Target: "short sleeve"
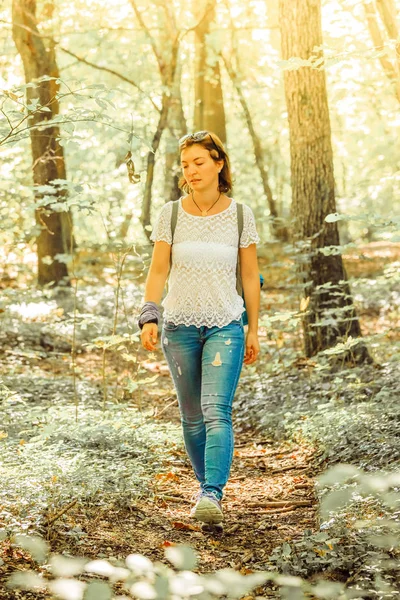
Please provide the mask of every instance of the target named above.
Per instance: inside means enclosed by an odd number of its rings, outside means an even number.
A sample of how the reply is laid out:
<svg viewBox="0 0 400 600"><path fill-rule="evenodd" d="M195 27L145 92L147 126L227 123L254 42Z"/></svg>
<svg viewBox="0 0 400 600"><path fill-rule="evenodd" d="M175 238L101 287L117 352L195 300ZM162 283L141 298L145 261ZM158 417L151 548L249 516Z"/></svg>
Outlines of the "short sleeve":
<svg viewBox="0 0 400 600"><path fill-rule="evenodd" d="M239 248L245 248L254 243L259 243L260 239L257 232L256 227L254 215L250 207L246 205L243 205L243 229L240 241Z"/></svg>
<svg viewBox="0 0 400 600"><path fill-rule="evenodd" d="M171 222L172 210L172 201L165 204L162 208L157 218L150 237L151 241L155 242L158 241L164 241L168 243L168 244L172 244Z"/></svg>

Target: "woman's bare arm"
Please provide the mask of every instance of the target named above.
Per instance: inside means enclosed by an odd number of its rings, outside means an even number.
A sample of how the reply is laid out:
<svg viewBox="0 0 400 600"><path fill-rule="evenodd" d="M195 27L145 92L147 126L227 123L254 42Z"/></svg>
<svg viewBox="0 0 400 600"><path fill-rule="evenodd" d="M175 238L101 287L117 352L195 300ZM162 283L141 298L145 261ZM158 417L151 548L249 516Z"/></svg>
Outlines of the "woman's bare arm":
<svg viewBox="0 0 400 600"><path fill-rule="evenodd" d="M241 275L246 306L246 310L248 315L248 331L257 334L258 328L258 322L260 298L260 283L256 244L250 244L248 247L239 249Z"/></svg>
<svg viewBox="0 0 400 600"><path fill-rule="evenodd" d="M145 286L145 294L144 301L147 302L151 301L160 304L170 266L170 261L171 245L163 241L155 242L153 250L152 258ZM158 330L158 325L155 323L145 323L141 331L141 343L144 348L151 351L155 350L157 342Z"/></svg>
<svg viewBox="0 0 400 600"><path fill-rule="evenodd" d="M155 242L153 250L152 258L145 286L145 294L144 301L146 302L151 301L160 304L165 285L169 270L170 262L171 245L163 241Z"/></svg>

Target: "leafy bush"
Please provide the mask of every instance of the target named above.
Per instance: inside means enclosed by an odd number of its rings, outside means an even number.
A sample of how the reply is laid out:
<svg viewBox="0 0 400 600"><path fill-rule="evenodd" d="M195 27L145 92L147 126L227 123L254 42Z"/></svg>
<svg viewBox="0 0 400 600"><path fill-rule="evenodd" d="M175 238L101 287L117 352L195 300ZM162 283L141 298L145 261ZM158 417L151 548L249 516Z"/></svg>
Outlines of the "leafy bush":
<svg viewBox="0 0 400 600"><path fill-rule="evenodd" d="M43 563L42 572L34 571L15 572L8 580L8 587L41 592L46 591L59 600L127 600L134 598L141 600L177 600L191 598L195 600L213 600L218 598L239 599L254 591L262 591L264 585L268 583L280 588L282 597L295 600L305 598L305 593L323 599L349 598L354 596L340 596L345 587L340 583L320 581L312 585L298 577L285 576L272 571L260 571L245 576L232 569L223 569L211 574L199 574L192 571L196 568L197 559L192 549L187 546L172 546L165 549L165 557L173 567L158 562L154 563L142 555L132 554L126 557L125 561L112 563L106 560L91 560L54 554L48 555L48 547L42 538L25 536L16 536L15 543L28 550L37 561ZM117 595L121 590L124 595Z"/></svg>
<svg viewBox="0 0 400 600"><path fill-rule="evenodd" d="M301 539L291 544L286 543L275 549L269 558L270 563L283 573L308 577L322 573L338 578L343 578L345 582L357 582L357 589L371 597L381 597L380 593L384 591L384 598L397 598L400 591L398 573L400 561L400 472L367 474L351 465L340 464L330 469L319 478L318 487L322 499L320 511L324 522L320 525L321 532L305 531Z"/></svg>
<svg viewBox="0 0 400 600"><path fill-rule="evenodd" d="M53 406L28 404L18 393L3 390L4 403L2 410L3 419L0 439L2 458L0 469L2 488L0 492L0 518L11 532L42 522L44 512L52 512L64 503L76 498L89 502L102 503L105 499L122 502L127 502L141 494L152 478L162 467L164 460L180 441L179 429L176 425L148 420L136 409L109 403L104 411L101 404L89 395L88 403L79 408L79 420L75 421L75 406L56 401L60 392L54 389Z"/></svg>

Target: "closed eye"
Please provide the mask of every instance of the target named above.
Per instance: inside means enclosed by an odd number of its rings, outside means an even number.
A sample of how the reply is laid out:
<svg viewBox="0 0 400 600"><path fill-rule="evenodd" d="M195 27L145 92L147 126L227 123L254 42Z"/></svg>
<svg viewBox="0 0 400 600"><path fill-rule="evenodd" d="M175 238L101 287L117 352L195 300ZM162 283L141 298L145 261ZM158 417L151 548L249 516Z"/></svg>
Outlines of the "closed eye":
<svg viewBox="0 0 400 600"><path fill-rule="evenodd" d="M204 162L202 163L195 163L195 165L200 166L201 166L205 163ZM188 165L181 165L183 169L187 168Z"/></svg>

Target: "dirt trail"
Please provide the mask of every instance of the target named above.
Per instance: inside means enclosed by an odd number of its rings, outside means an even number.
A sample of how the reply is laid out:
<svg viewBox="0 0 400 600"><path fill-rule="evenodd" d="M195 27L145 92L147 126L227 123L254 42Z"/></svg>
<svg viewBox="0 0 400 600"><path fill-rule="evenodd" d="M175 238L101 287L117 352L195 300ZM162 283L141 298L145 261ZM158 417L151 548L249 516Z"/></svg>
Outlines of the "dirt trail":
<svg viewBox="0 0 400 600"><path fill-rule="evenodd" d="M198 571L207 572L226 567L234 568L245 574L268 567L266 560L274 547L301 537L304 530L316 528L316 502L313 491L313 448L287 443L278 443L247 432L236 434L234 458L230 479L226 487L223 505L225 516L225 529L223 535L204 533L198 523L190 518L191 498L197 491L198 487L184 450L179 445L163 462L163 467L150 485L143 488L143 496L132 505L87 506L79 501L47 529L47 538L53 552L65 552L80 556L123 560L129 553L140 553L154 560L164 560L164 548L173 544L190 544L195 550L199 558ZM141 407L156 421L180 422L177 404L171 397L171 381L161 355L158 351L155 362L146 362L146 356L141 357L149 370L158 370L160 374L156 388L149 388L149 393L141 397ZM3 557L6 561L1 574L2 582L15 569L35 568L28 555L11 546ZM101 356L97 354L87 354L80 357L83 378L99 371ZM60 374L66 373L68 367L61 357L47 363L46 359L41 361L40 370ZM2 591L4 600L14 598L46 598L43 594L33 596L26 592ZM119 360L117 356L107 364L109 369L118 371ZM65 534L76 527L85 535L74 538ZM264 589L262 595L275 597L273 592Z"/></svg>
<svg viewBox="0 0 400 600"><path fill-rule="evenodd" d="M266 568L266 559L275 546L302 536L304 530L316 528L316 502L313 489L313 449L308 446L280 443L247 432L235 434L235 449L231 475L225 490L223 505L225 516L224 531L222 535L203 533L198 523L190 518L191 498L199 489L185 452L180 446L164 461L162 471L156 475L151 487L143 490L143 498L128 507L107 508L103 511L96 506L93 510L74 507L68 514L69 527L80 525L87 535L75 550L81 555L123 558L129 553L139 552L153 560L163 560L165 547L172 544L190 544L199 556L199 571L208 571L228 567L237 569L244 573ZM153 414L154 420L179 423L179 413L176 401L170 395L172 383L160 350L152 362L143 355L143 363L150 371L161 374L153 391L142 396L140 402L143 408ZM50 535L54 549L62 550L65 544L55 522Z"/></svg>

